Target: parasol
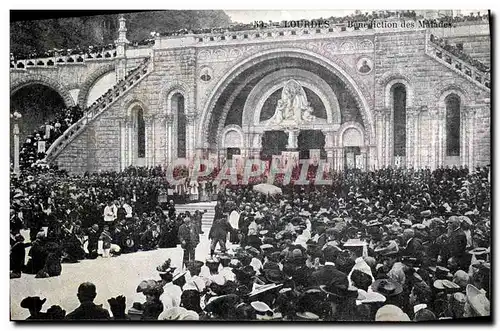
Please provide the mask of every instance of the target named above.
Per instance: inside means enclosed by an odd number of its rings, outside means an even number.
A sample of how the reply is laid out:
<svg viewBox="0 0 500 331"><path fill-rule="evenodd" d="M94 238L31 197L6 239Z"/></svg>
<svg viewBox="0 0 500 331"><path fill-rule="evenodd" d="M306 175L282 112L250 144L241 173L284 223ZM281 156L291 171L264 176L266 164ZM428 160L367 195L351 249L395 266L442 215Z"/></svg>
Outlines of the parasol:
<svg viewBox="0 0 500 331"><path fill-rule="evenodd" d="M282 192L281 188L271 184L262 183L262 184L255 185L253 188L253 190L264 194L268 194L273 195L278 194L282 194Z"/></svg>

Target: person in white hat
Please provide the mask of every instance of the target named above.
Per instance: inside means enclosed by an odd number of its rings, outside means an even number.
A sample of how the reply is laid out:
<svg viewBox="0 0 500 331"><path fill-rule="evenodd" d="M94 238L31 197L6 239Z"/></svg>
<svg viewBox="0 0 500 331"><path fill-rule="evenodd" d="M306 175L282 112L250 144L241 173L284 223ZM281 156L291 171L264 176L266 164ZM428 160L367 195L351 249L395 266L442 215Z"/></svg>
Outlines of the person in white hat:
<svg viewBox="0 0 500 331"><path fill-rule="evenodd" d="M392 322L409 322L410 320L409 316L405 313L399 307L392 305L384 305L384 306L380 308L377 312L375 317L375 321Z"/></svg>
<svg viewBox="0 0 500 331"><path fill-rule="evenodd" d="M464 308L464 317L479 317L490 316L490 302L484 293L473 285L469 284L466 289L466 302Z"/></svg>

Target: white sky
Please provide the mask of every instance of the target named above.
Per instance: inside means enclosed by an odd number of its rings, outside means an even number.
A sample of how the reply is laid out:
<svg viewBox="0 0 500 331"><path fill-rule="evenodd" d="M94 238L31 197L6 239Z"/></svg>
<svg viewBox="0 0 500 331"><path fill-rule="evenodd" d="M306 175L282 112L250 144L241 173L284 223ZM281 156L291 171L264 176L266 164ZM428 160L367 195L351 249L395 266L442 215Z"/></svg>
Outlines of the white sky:
<svg viewBox="0 0 500 331"><path fill-rule="evenodd" d="M270 20L272 21L293 20L327 18L333 16L341 17L355 13L355 10L349 10L346 9L342 10L224 10L230 17L233 22L246 23L252 23L255 21L262 21L266 22ZM471 12L478 12L485 13L488 11L482 10L462 10L462 14L467 15ZM360 12L367 12L371 13L374 9L365 9Z"/></svg>

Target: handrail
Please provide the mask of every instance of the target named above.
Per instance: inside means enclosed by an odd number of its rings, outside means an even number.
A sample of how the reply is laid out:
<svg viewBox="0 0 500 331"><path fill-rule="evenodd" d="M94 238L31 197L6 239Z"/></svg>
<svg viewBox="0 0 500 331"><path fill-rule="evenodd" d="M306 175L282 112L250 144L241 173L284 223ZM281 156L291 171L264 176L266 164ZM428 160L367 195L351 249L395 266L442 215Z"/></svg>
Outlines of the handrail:
<svg viewBox="0 0 500 331"><path fill-rule="evenodd" d="M83 116L66 130L51 144L46 153L45 160L47 162L51 161L84 127L109 107L118 99L139 82L148 73L152 71L147 68L151 62L149 57L148 59L128 74L125 80L119 82L110 90L104 94L101 98L86 109Z"/></svg>
<svg viewBox="0 0 500 331"><path fill-rule="evenodd" d="M490 77L490 73L481 71L472 64L461 59L455 55L433 42L430 42L426 50L427 53L440 61L448 66L464 75L470 80L474 82L484 88L490 89L491 78Z"/></svg>

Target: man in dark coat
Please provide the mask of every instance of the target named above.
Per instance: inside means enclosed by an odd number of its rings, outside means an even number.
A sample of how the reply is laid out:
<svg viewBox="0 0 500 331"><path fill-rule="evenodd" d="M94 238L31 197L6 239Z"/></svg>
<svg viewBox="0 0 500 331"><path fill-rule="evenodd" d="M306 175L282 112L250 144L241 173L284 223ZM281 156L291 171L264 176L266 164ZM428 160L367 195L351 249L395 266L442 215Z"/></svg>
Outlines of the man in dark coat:
<svg viewBox="0 0 500 331"><path fill-rule="evenodd" d="M461 269L465 271L468 266L468 257L466 252L467 240L466 236L464 232L461 228L458 220L451 220L448 225L448 241L446 246L447 250L446 258L445 262L450 258L455 258L459 263Z"/></svg>
<svg viewBox="0 0 500 331"><path fill-rule="evenodd" d="M88 233L88 244L87 249L88 251L87 258L92 259L93 259L97 258L98 254L98 243L100 235L99 227L97 224L93 224Z"/></svg>
<svg viewBox="0 0 500 331"><path fill-rule="evenodd" d="M25 262L26 248L27 247L31 246L31 243L24 243L24 237L20 234L15 235L15 244L11 247L10 266L10 270L12 271L11 278L16 277L16 278L21 276L21 272L23 271Z"/></svg>
<svg viewBox="0 0 500 331"><path fill-rule="evenodd" d="M413 229L405 229L403 233L403 240L405 244L406 242L406 249L404 250L404 254L405 256L416 257L420 257L423 253L424 250L421 239L415 237L415 233Z"/></svg>
<svg viewBox="0 0 500 331"><path fill-rule="evenodd" d="M331 246L329 246L324 249L323 254L325 261L325 265L318 270L312 273L310 280L310 285L313 286L326 285L331 283L335 280L342 279L340 280L347 279L347 275L336 268L334 262L336 260L339 253L340 252L338 248Z"/></svg>
<svg viewBox="0 0 500 331"><path fill-rule="evenodd" d="M44 233L40 233L36 235L37 239L32 242L32 246L28 254L30 257L26 266L25 272L31 274L37 274L40 270L44 268L48 254L45 246Z"/></svg>
<svg viewBox="0 0 500 331"><path fill-rule="evenodd" d="M228 233L234 230L227 219L227 215L224 214L222 217L215 219L210 230L208 238L211 240L210 250L211 252L211 256L213 256L217 243L219 243L223 255L226 251L226 241Z"/></svg>
<svg viewBox="0 0 500 331"><path fill-rule="evenodd" d="M179 228L178 235L179 241L184 251L183 262L185 265L189 261L195 260L195 252L196 248L199 243L199 235L198 228L190 218L186 217L183 224Z"/></svg>
<svg viewBox="0 0 500 331"><path fill-rule="evenodd" d="M96 305L93 301L96 296L96 288L94 284L88 282L84 282L79 286L77 295L80 302L80 306L66 316L66 319L73 320L97 320L110 319L110 315L108 311L101 306L103 305Z"/></svg>

